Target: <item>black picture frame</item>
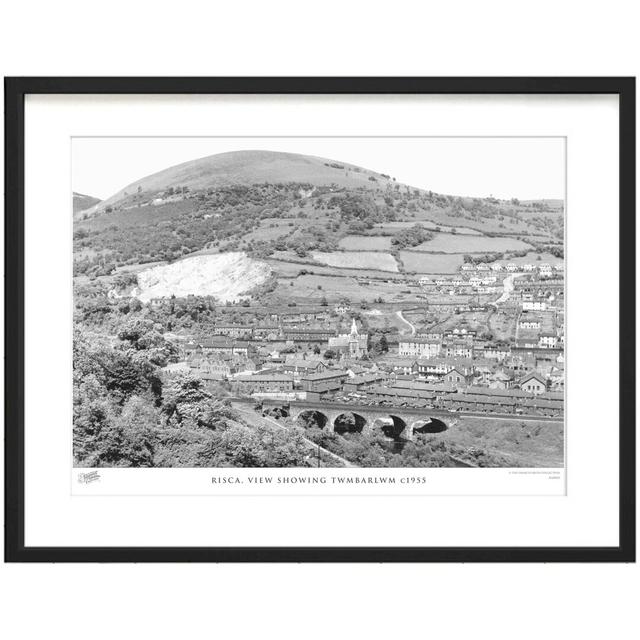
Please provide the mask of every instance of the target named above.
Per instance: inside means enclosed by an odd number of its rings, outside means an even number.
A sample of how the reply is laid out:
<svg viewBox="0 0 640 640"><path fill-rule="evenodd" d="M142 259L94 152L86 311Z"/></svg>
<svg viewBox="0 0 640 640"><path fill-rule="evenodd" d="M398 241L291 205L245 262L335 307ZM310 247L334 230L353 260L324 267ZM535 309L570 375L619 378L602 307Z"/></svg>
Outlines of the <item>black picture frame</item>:
<svg viewBox="0 0 640 640"><path fill-rule="evenodd" d="M185 77L5 77L5 478L5 562L24 562L634 562L635 558L635 251L635 78L627 77ZM26 94L524 94L615 94L619 97L620 281L620 335L619 500L619 545L610 547L215 547L25 547L24 534L25 505L24 500L24 254L24 157L25 149L24 106Z"/></svg>

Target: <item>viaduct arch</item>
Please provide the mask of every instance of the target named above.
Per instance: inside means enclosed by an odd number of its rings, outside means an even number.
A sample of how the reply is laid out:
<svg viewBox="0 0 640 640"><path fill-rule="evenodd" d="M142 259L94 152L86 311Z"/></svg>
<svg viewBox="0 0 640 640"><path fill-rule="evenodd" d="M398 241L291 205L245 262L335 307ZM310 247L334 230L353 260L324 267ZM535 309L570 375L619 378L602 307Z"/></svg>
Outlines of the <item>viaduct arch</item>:
<svg viewBox="0 0 640 640"><path fill-rule="evenodd" d="M430 415L428 409L422 410L417 409L410 411L395 407L386 408L382 407L352 407L347 405L337 406L328 403L324 406L309 406L302 403L291 404L287 409L287 413L294 422L299 422L301 417L305 422L312 418L320 428L341 434L350 433L364 433L379 429L388 437L395 439L412 439L416 433L438 433L446 430L448 426L443 420ZM353 418L345 419L348 414L352 414Z"/></svg>

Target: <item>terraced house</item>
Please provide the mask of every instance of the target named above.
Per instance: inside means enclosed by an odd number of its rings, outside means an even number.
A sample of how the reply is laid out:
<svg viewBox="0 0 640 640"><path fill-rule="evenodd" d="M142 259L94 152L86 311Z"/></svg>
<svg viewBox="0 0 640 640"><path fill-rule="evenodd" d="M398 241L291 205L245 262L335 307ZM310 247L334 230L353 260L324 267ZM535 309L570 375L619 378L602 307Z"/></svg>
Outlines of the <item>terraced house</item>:
<svg viewBox="0 0 640 640"><path fill-rule="evenodd" d="M398 344L398 355L421 358L434 358L440 356L442 345L440 341L419 337L408 337L406 338L400 338Z"/></svg>
<svg viewBox="0 0 640 640"><path fill-rule="evenodd" d="M240 395L249 395L255 393L287 393L293 391L293 378L284 374L272 373L268 374L242 375L234 378L231 384L233 389Z"/></svg>
<svg viewBox="0 0 640 640"><path fill-rule="evenodd" d="M334 370L330 369L320 373L308 375L301 378L301 383L304 390L310 392L324 393L330 391L336 391L341 389L345 381L350 377L346 370Z"/></svg>

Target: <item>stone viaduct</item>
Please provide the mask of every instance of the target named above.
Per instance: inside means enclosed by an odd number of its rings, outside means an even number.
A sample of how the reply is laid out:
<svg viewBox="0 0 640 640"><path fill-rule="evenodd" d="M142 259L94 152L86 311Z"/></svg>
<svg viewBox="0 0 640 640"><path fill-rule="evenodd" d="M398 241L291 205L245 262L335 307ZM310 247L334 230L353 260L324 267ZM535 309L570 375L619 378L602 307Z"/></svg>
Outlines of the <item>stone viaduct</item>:
<svg viewBox="0 0 640 640"><path fill-rule="evenodd" d="M339 417L352 413L356 421L352 429L359 432L365 432L380 428L385 435L394 438L412 439L415 433L437 433L448 429L447 421L451 416L446 412L430 409L395 407L326 402L298 401L285 402L276 400L263 400L263 411L279 410L296 422L304 414L314 414L320 427L332 431L340 432Z"/></svg>

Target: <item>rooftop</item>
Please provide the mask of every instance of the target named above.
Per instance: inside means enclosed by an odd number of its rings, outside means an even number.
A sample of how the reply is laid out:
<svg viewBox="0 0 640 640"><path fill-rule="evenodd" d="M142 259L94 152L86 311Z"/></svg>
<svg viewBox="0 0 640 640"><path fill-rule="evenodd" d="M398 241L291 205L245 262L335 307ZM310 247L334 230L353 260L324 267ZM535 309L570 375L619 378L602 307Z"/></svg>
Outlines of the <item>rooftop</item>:
<svg viewBox="0 0 640 640"><path fill-rule="evenodd" d="M450 357L452 358L442 358L422 359L418 360L418 364L425 366L435 366L466 367L464 366L471 367L478 363L470 358L459 357L461 358Z"/></svg>
<svg viewBox="0 0 640 640"><path fill-rule="evenodd" d="M283 330L285 334L316 334L321 335L328 334L335 335L335 331L331 329L314 329L306 328L302 329L294 328L288 328Z"/></svg>
<svg viewBox="0 0 640 640"><path fill-rule="evenodd" d="M423 337L413 336L408 337L402 337L398 339L399 344L407 343L412 344L434 344L441 345L440 341Z"/></svg>
<svg viewBox="0 0 640 640"><path fill-rule="evenodd" d="M234 378L235 381L248 382L258 382L262 381L266 382L270 381L285 382L292 382L292 378L286 375L277 373L266 374L262 373L263 374L249 375L239 375Z"/></svg>
<svg viewBox="0 0 640 640"><path fill-rule="evenodd" d="M310 381L314 381L326 379L330 379L341 376L348 377L348 372L344 370L332 370L330 369L319 373L312 374L305 376L302 380Z"/></svg>
<svg viewBox="0 0 640 640"><path fill-rule="evenodd" d="M541 375L536 372L531 372L523 377L520 381L520 385L524 384L529 381L534 379L545 385L546 385L546 379Z"/></svg>
<svg viewBox="0 0 640 640"><path fill-rule="evenodd" d="M386 377L380 373L374 374L370 374L366 374L355 376L347 381L345 381L349 384L364 384L378 381Z"/></svg>
<svg viewBox="0 0 640 640"><path fill-rule="evenodd" d="M409 389L429 391L449 393L453 392L456 390L454 386L447 383L430 383L418 381L406 381L398 380L393 384L391 388L402 389Z"/></svg>

